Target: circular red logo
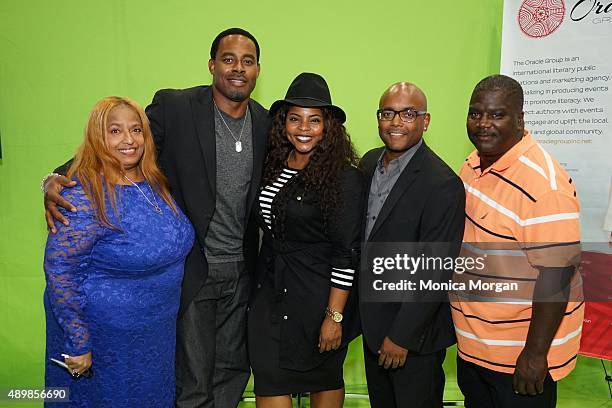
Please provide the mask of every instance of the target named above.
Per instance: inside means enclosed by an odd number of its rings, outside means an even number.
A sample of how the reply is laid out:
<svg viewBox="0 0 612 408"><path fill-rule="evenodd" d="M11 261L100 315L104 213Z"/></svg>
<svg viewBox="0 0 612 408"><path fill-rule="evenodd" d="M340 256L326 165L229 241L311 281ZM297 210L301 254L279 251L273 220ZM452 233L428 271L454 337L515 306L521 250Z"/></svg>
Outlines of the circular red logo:
<svg viewBox="0 0 612 408"><path fill-rule="evenodd" d="M563 0L524 0L518 12L518 20L519 26L524 33L529 36L535 38L541 38L549 35L555 31L562 23L565 13L565 6Z"/></svg>

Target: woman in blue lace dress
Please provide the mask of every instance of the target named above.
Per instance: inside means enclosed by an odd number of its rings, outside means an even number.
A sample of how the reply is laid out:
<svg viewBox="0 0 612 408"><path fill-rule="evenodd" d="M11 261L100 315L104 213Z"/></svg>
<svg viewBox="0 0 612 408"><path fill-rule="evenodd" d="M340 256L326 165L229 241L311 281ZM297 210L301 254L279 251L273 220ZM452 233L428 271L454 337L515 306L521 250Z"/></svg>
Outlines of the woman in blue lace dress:
<svg viewBox="0 0 612 408"><path fill-rule="evenodd" d="M57 224L58 233L49 235L46 247L44 265L47 283L44 298L46 317L46 387L68 387L71 405L105 407L173 406L175 389L174 359L175 349L175 330L185 258L194 241L193 228L171 198L165 179L155 164L155 148L146 115L137 104L124 98L108 97L98 103L90 115L83 142L68 173L77 185L63 191L62 196L76 207L77 212L65 212L69 225ZM53 362L51 358L67 363L68 370Z"/></svg>

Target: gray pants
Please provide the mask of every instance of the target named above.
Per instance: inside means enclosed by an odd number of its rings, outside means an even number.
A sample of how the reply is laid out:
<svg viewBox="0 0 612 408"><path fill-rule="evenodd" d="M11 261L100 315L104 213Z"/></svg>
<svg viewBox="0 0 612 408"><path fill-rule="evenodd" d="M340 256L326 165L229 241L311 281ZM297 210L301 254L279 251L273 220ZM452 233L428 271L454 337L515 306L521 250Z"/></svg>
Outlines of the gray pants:
<svg viewBox="0 0 612 408"><path fill-rule="evenodd" d="M176 378L177 386L176 407L198 407L235 408L239 403L249 378L250 372L246 346L246 313L249 291L249 277L243 262L209 264L209 276L194 300L178 321L177 328Z"/></svg>

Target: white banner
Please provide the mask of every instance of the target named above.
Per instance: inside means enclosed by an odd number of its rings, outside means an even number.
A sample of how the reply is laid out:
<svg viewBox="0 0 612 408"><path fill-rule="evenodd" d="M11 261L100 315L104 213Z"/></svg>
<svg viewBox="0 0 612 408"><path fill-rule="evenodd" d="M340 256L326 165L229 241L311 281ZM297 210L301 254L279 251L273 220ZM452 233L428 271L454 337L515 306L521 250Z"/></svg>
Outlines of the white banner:
<svg viewBox="0 0 612 408"><path fill-rule="evenodd" d="M612 186L612 79L612 0L504 0L501 73L512 77L521 83L525 92L525 124L536 140L564 166L576 185L581 204L582 242L608 242L612 228L611 194Z"/></svg>

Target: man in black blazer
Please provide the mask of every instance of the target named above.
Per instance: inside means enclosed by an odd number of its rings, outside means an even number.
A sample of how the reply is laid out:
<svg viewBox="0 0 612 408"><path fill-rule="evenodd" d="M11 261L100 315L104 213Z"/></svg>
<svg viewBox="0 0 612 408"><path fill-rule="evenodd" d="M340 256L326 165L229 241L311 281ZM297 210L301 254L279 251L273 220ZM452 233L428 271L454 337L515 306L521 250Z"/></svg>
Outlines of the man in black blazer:
<svg viewBox="0 0 612 408"><path fill-rule="evenodd" d="M234 28L220 33L212 43L208 66L213 78L212 86L200 86L181 90L167 89L158 91L146 109L158 152L158 162L168 179L173 197L196 229L196 242L186 260L177 331L177 407L237 407L250 375L250 369L246 349L246 309L250 286L249 274L254 272L258 246L258 228L249 218L260 183L269 125L268 111L250 97L259 74L259 46L255 38L245 30ZM47 182L46 206L54 215L53 202L62 204L55 185L70 186L66 178Z"/></svg>
<svg viewBox="0 0 612 408"><path fill-rule="evenodd" d="M365 245L378 242L395 243L439 242L452 243L446 255L458 255L463 234L465 198L463 185L457 176L421 139L430 122L425 94L411 83L398 83L393 85L382 95L377 113L380 137L386 146L369 151L360 162L365 174L367 197L367 208L362 228ZM448 302L441 301L413 302L364 301L363 285L371 281L372 270L364 269L360 275L360 290L362 298L360 303L366 372L371 405L380 408L407 407L442 407L444 383L443 363L447 347L456 342Z"/></svg>

